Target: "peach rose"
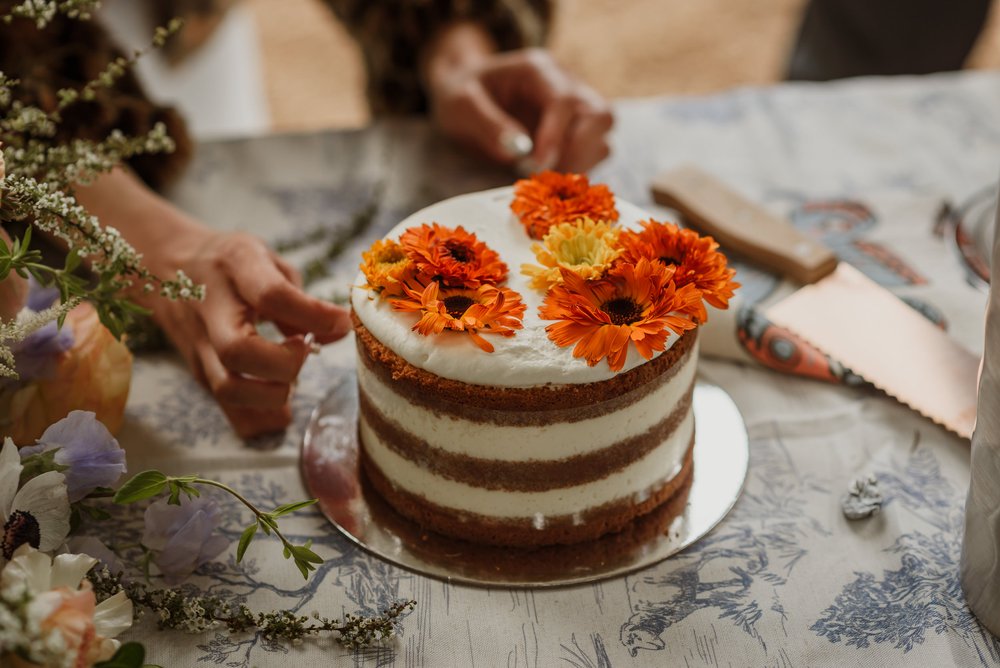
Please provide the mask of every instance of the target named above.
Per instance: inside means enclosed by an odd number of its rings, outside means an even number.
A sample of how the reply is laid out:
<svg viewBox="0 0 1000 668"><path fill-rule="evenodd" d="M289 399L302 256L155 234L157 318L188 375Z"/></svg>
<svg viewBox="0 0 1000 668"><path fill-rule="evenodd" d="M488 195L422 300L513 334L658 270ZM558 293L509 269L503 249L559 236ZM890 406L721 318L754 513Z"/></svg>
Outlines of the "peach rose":
<svg viewBox="0 0 1000 668"><path fill-rule="evenodd" d="M116 433L122 425L131 379L132 361L131 353L123 343L115 339L99 321L96 310L89 304L84 303L68 313L64 326L71 329L74 339L73 346L59 357L53 377L34 381L23 387L0 393L0 434L11 437L18 445L32 444L48 426L61 419L73 410L93 411L97 417L112 433Z"/></svg>

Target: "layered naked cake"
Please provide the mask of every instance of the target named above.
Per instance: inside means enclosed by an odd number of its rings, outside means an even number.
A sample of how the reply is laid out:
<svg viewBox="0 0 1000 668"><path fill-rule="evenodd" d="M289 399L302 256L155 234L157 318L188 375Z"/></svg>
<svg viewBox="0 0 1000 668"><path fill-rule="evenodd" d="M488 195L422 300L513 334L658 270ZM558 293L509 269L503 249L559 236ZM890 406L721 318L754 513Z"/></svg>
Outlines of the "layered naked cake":
<svg viewBox="0 0 1000 668"><path fill-rule="evenodd" d="M366 253L352 299L357 338L361 454L366 477L395 510L430 530L479 543L530 546L586 541L616 530L674 497L691 480L695 425L691 406L697 359L697 324L707 317L703 301L723 306L732 290L732 273L716 255L714 244L658 223L642 223L644 212L620 201L610 213L591 202L587 212L602 216L556 225L510 209L522 200L509 187L450 199L415 213ZM572 199L556 197L557 207Z"/></svg>

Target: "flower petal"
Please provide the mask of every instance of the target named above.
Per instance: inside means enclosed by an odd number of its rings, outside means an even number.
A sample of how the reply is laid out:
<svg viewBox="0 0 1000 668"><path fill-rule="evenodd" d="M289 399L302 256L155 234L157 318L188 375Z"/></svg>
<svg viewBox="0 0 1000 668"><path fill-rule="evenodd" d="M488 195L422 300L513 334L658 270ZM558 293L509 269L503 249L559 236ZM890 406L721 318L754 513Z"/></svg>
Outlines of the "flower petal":
<svg viewBox="0 0 1000 668"><path fill-rule="evenodd" d="M5 521L11 511L11 505L17 490L22 469L17 448L11 438L5 438L0 453L0 519Z"/></svg>
<svg viewBox="0 0 1000 668"><path fill-rule="evenodd" d="M81 582L87 573L98 561L97 559L85 554L62 554L55 557L52 563L50 588L66 587L74 590L79 588Z"/></svg>
<svg viewBox="0 0 1000 668"><path fill-rule="evenodd" d="M18 510L31 514L38 523L41 535L38 549L45 552L55 550L64 542L69 532L70 524L70 508L64 474L50 470L30 480L16 494L11 505L11 513Z"/></svg>
<svg viewBox="0 0 1000 668"><path fill-rule="evenodd" d="M133 618L133 604L122 590L96 606L94 617L95 627L97 634L105 638L113 638L132 626Z"/></svg>

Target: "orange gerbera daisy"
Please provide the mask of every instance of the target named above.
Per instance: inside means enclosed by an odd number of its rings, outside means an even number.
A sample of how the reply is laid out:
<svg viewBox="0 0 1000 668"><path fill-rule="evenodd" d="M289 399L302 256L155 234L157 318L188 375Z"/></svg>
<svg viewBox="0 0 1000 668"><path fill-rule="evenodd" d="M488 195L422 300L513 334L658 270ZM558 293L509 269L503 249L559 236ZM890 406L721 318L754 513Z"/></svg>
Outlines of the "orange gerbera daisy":
<svg viewBox="0 0 1000 668"><path fill-rule="evenodd" d="M367 284L363 288L376 290L384 297L402 294L403 290L403 284L415 276L415 267L413 262L405 253L401 245L393 240L384 239L376 241L369 250L362 253L362 261L360 268L367 280Z"/></svg>
<svg viewBox="0 0 1000 668"><path fill-rule="evenodd" d="M480 333L497 334L508 337L513 336L516 329L520 329L525 308L518 293L507 288L500 288L488 285L481 285L476 288L460 288L444 287L432 280L426 286L410 285L404 286L406 298L390 300L394 310L421 313L420 319L412 329L424 335L438 334L447 329L468 333L476 345L487 352L494 352L494 346L482 337Z"/></svg>
<svg viewBox="0 0 1000 668"><path fill-rule="evenodd" d="M450 287L475 288L482 284L498 284L507 279L508 268L500 259L498 254L462 227L452 229L433 223L407 229L401 237L401 244L408 257L412 259L423 282L434 281Z"/></svg>
<svg viewBox="0 0 1000 668"><path fill-rule="evenodd" d="M725 309L739 284L733 280L735 270L728 267L726 257L718 251L718 245L712 237L703 237L691 230L680 228L673 224L649 220L643 223L643 229L638 232L627 230L622 232L618 240L623 251L617 260L621 266L632 264L643 258L674 267L674 281L678 287L694 284L702 293L705 301L718 308ZM706 312L699 318L703 323L707 316Z"/></svg>
<svg viewBox="0 0 1000 668"><path fill-rule="evenodd" d="M516 182L514 188L515 197L510 206L512 210L519 218L531 238L541 240L552 225L569 222L585 217L600 221L617 221L619 216L615 206L614 195L606 185L590 185L588 177L578 174L566 174L550 171L546 171Z"/></svg>
<svg viewBox="0 0 1000 668"><path fill-rule="evenodd" d="M562 269L563 283L550 288L540 309L540 315L543 319L560 321L545 327L551 341L563 347L575 344L572 355L585 358L591 367L606 357L611 371L620 371L624 366L630 341L645 359L651 359L654 353L664 350L669 329L679 334L696 327L692 317L701 303L701 293L692 285L677 288L671 279L672 271L662 264L642 259L635 265L622 265L618 274L594 281L587 281L571 270Z"/></svg>

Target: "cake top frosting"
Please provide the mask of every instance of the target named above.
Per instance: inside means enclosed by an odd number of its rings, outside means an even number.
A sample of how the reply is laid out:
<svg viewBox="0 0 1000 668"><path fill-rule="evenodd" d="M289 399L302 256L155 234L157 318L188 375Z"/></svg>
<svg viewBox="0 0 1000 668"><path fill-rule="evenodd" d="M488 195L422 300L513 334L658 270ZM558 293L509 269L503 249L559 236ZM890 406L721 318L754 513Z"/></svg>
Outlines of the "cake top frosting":
<svg viewBox="0 0 1000 668"><path fill-rule="evenodd" d="M388 234L386 238L398 238L407 228L435 222L450 227L460 226L488 245L510 268L506 286L520 294L526 307L521 328L511 337L487 336L495 352L485 353L461 333L447 331L431 336L416 335L412 329L419 319L416 314L394 311L388 301L378 298L373 290L365 289L366 277L359 273L352 291L352 305L361 322L381 342L411 364L440 376L472 384L520 387L547 384L586 383L609 379L616 374L606 363L590 366L572 355L572 347L559 347L549 339L545 328L552 321L542 320L538 312L545 293L530 286L531 278L520 273L522 263L537 263L531 246L537 242L530 238L509 207L514 194L511 186L456 197L434 204L407 217ZM639 221L649 217L642 209L621 200L617 203L620 216L619 225L626 228L638 228ZM634 348L629 350L622 371L633 368L646 361ZM667 347L678 337L671 334Z"/></svg>
<svg viewBox="0 0 1000 668"><path fill-rule="evenodd" d="M606 185L591 184L584 175L543 172L509 187L460 196L432 205L408 217L362 255L361 271L352 290L352 305L358 318L371 335L410 364L441 377L476 385L512 387L594 383L636 367L673 347L679 335L707 321L707 304L724 309L738 284L714 240L668 222L650 220L640 208L616 200Z"/></svg>

